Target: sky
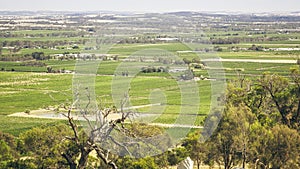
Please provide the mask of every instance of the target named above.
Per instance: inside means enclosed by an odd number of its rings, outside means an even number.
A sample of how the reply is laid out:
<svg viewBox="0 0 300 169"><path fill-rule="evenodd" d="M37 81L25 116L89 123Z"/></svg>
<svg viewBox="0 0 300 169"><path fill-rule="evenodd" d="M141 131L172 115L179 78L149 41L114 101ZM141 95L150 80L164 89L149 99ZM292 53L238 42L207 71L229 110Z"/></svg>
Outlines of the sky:
<svg viewBox="0 0 300 169"><path fill-rule="evenodd" d="M300 11L300 0L0 0L0 10L11 11L18 11L22 10L35 11L43 10L60 11L102 11L133 12L164 12L187 11L221 11L236 12L234 11L243 12L281 12Z"/></svg>

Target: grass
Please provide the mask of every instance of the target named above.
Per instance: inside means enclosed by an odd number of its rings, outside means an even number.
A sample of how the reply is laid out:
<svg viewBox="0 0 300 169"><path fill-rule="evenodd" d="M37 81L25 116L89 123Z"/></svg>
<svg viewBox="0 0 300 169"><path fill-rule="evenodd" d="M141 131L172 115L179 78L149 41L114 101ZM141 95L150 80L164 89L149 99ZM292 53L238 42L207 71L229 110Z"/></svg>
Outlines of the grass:
<svg viewBox="0 0 300 169"><path fill-rule="evenodd" d="M2 115L0 115L0 131L7 133L9 133L15 136L19 136L19 134L25 131L35 127L44 126L55 125L59 123L65 123L64 121L60 120L43 119L37 118L33 118L15 117L10 117Z"/></svg>
<svg viewBox="0 0 300 169"><path fill-rule="evenodd" d="M66 30L20 30L16 31L10 31L10 34L25 35L23 34L34 35L38 34L42 34L46 35L44 34L58 33L62 34L63 33L76 33L76 31L68 30L70 31Z"/></svg>
<svg viewBox="0 0 300 169"><path fill-rule="evenodd" d="M57 105L61 103L66 101L67 99L71 99L71 75L49 74L24 73L8 72L0 72L0 90L1 94L0 101L0 114L3 115L11 114L17 112L23 112L28 109L32 110L45 107L52 105Z"/></svg>
<svg viewBox="0 0 300 169"><path fill-rule="evenodd" d="M6 115L18 112L24 112L27 110L34 110L67 102L72 100L71 89L72 75L60 74L42 74L18 72L0 72L0 90L1 94L0 99L0 115L6 119L12 118L11 123L7 121L1 125L0 130L12 133L11 129L7 125L11 124L13 129L15 118L4 116ZM181 105L181 93L178 87L178 85L175 79L168 78L137 76L131 81L130 100L133 106L151 104L151 97L149 98L154 91L160 90L166 98L167 104L165 111L162 111L163 115L156 119L155 122L172 123L176 118L176 116L179 112ZM110 106L113 104L112 97L112 92L111 85L113 76L97 76L95 86L97 95L106 106ZM203 81L198 84L200 87L200 96L202 102L200 112L202 114L206 113L209 107L209 101L210 97L209 88L210 86L208 81ZM16 134L37 124L33 118L33 124L31 125L27 124L22 127L23 122L16 125L20 126L15 128ZM147 109L141 109L140 112L147 112ZM197 120L199 125L202 119L202 118ZM30 119L24 119L26 124ZM111 65L115 63L107 63ZM22 117L18 119L22 121ZM51 122L56 120L50 120Z"/></svg>
<svg viewBox="0 0 300 169"><path fill-rule="evenodd" d="M272 60L281 59L294 60L298 58L300 53L299 51L272 51L268 52L258 51L242 51L240 52L217 52L216 55L222 58L229 59L261 59Z"/></svg>
<svg viewBox="0 0 300 169"><path fill-rule="evenodd" d="M76 61L74 60L50 60L48 61L44 61L44 63L51 67L55 70L65 69L66 70L75 70L75 65Z"/></svg>
<svg viewBox="0 0 300 169"><path fill-rule="evenodd" d="M108 52L111 54L117 54L130 56L131 55L138 51L149 49L159 49L167 51L172 53L177 51L184 50L182 51L191 50L187 46L182 43L158 43L156 44L147 44L149 45L141 44L118 44L112 47L112 49Z"/></svg>
<svg viewBox="0 0 300 169"><path fill-rule="evenodd" d="M0 61L0 67L1 71L11 71L13 70L17 72L46 72L46 67L27 66L23 66L22 63L24 62L4 62Z"/></svg>
<svg viewBox="0 0 300 169"><path fill-rule="evenodd" d="M223 62L223 66L226 68L232 68L231 72L229 69L226 73L228 74L237 73L235 70L235 68L241 68L245 70L241 72L239 73L245 74L260 75L264 72L268 72L278 74L285 76L289 74L289 68L293 66L293 64L275 63L247 63L229 62Z"/></svg>
<svg viewBox="0 0 300 169"><path fill-rule="evenodd" d="M73 53L78 53L82 51L82 49L55 49L57 50L51 49L21 49L19 53L17 54L23 54L23 55L27 54L31 55L34 52L44 52L45 55L60 54L62 54L66 52Z"/></svg>
<svg viewBox="0 0 300 169"><path fill-rule="evenodd" d="M10 38L0 38L0 41L37 41L41 42L54 41L64 41L66 40L70 42L74 41L78 41L84 39L88 40L91 38L85 37L12 37Z"/></svg>

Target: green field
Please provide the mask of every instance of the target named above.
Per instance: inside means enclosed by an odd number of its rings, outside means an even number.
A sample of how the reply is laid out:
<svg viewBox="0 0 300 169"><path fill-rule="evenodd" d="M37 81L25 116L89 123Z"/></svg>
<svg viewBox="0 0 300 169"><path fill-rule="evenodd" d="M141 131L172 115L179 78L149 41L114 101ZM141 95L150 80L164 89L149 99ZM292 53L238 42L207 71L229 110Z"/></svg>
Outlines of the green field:
<svg viewBox="0 0 300 169"><path fill-rule="evenodd" d="M0 115L0 129L2 132L6 132L14 135L15 136L19 136L20 133L25 132L25 131L35 127L44 126L48 126L55 125L59 123L65 123L65 121L49 119L33 118L15 117L9 117L4 115Z"/></svg>
<svg viewBox="0 0 300 169"><path fill-rule="evenodd" d="M0 107L0 113L3 115L11 114L17 112L23 112L28 109L33 110L46 107L52 105L57 105L61 103L66 101L67 99L71 99L71 75L38 73L0 72L0 86L1 90Z"/></svg>
<svg viewBox="0 0 300 169"><path fill-rule="evenodd" d="M39 67L26 65L27 61L0 61L0 131L8 132L17 135L23 131L36 126L45 125L51 125L59 122L59 120L49 119L42 119L15 117L8 117L9 114L58 106L65 103L73 102L72 89L73 74L46 73L49 66L54 70L68 70L75 71L76 67L76 60L40 60L46 65ZM183 43L176 42L164 43L160 42L151 44L140 43L122 44L114 44L108 53L119 55L119 61L101 61L97 70L97 75L95 81L95 91L98 99L101 104L108 107L114 105L112 97L112 81L118 73L116 69L122 64L122 60L130 56L134 57L139 54L136 52L152 49L159 49L175 56L178 56L177 59L184 58L190 60L220 57L226 59L251 59L274 60L280 59L295 60L299 58L300 51L258 51L246 50L234 51L228 50L232 47L236 47L248 49L254 44L266 48L298 48L300 41L296 40L281 40L277 41L271 41L255 42L251 43L242 41L237 44L206 44L198 45L192 44L188 46ZM156 91L160 91L164 96L166 100L164 109L161 115L153 117L153 122L166 123L173 123L178 117L179 112L182 107L181 101L182 97L181 92L178 86L180 82L168 73L140 73L134 77L130 83L130 91L129 93L131 105L136 106L147 105L156 101L151 99L151 94ZM8 57L21 56L26 54L30 55L34 52L42 52L46 55L69 53L88 53L93 51L85 51L85 44L78 44L79 49L70 49L73 41L86 40L92 39L87 34L81 37L75 36L78 31L70 30L59 31L55 30L32 30L28 31L23 30L9 32L16 37L0 38L0 42L5 41L9 42L22 41L43 42L68 41L68 45L56 46L56 49L48 48L23 48L17 52L13 52L5 48L1 51L2 58ZM276 63L254 63L224 62L218 71L214 71L214 73L223 73L225 70L227 81L242 75L248 78L257 78L264 72L268 72L288 76L290 67L295 66L295 64ZM188 117L195 119L197 125L202 125L205 115L210 111L211 91L210 93L212 81L207 80L201 80L196 82L199 88L200 104L199 110L195 110L194 115ZM229 38L238 37L242 39L251 37L241 31L230 31L226 32L218 31L208 31L207 36L211 38ZM270 32L266 34L267 37L278 38L284 37L293 38L300 37L296 32L288 35ZM180 53L179 51L188 51L206 48L211 51L214 47L220 47L223 51L203 53L184 52ZM209 78L209 69L199 69L194 68L194 74L199 77L203 76ZM138 108L138 112L145 113L152 111L149 107ZM57 34L69 34L76 37L69 37L51 36ZM127 65L132 66L143 64L136 62L128 62ZM251 38L259 38L265 35L252 35ZM196 34L191 33L184 35L188 37ZM162 64L155 63L151 64L155 66Z"/></svg>
<svg viewBox="0 0 300 169"><path fill-rule="evenodd" d="M1 89L0 106L0 113L3 117L6 115L18 112L24 112L27 110L36 110L42 108L46 108L49 106L57 106L62 103L66 103L72 101L71 89L72 75L56 74L25 73L7 72L0 72L1 81L0 85ZM180 98L181 100L180 92L176 80L171 78L166 78L137 76L130 84L131 88L130 94L130 100L133 106L145 105L150 104L149 96L152 91L159 89L166 95L167 103L166 109L161 117L156 119L156 122L172 123L172 119L175 119L181 105ZM97 95L105 105L111 106L112 104L111 90L112 76L97 76L95 89ZM201 108L200 106L199 114L204 114L209 110L210 88L210 81L199 81L198 85L200 90ZM203 118L198 117L197 122L199 124ZM140 109L141 112L147 112L147 109ZM170 120L169 117L173 117Z"/></svg>

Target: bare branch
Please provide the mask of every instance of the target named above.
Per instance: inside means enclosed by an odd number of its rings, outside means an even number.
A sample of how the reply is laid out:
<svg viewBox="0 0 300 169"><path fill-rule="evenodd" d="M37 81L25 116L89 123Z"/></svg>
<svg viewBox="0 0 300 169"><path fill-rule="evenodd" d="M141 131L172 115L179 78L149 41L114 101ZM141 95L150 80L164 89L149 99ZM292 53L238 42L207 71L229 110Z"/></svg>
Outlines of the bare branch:
<svg viewBox="0 0 300 169"><path fill-rule="evenodd" d="M125 149L126 151L129 155L130 156L132 156L131 153L126 146L127 145L125 145L121 143L120 143L113 138L114 137L109 136L107 137L117 145Z"/></svg>
<svg viewBox="0 0 300 169"><path fill-rule="evenodd" d="M74 134L74 138L72 139L77 143L75 144L79 144L79 139L78 130L77 130L78 128L75 122L74 121L72 116L71 115L71 109L69 110L67 115L63 114L65 116L68 118L69 125L70 125Z"/></svg>

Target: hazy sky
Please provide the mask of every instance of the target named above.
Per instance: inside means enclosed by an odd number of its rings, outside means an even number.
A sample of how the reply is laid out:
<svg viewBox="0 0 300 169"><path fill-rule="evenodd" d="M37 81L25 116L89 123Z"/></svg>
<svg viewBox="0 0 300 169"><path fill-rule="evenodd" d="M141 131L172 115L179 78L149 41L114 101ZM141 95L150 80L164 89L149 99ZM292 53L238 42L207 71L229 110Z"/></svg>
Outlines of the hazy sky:
<svg viewBox="0 0 300 169"><path fill-rule="evenodd" d="M253 12L285 11L300 11L300 0L0 0L1 4L0 6L0 10L16 11L17 10L52 10L59 11L63 10L72 11L100 11L104 10L111 11L127 11L150 12L159 12L182 11L230 11Z"/></svg>

